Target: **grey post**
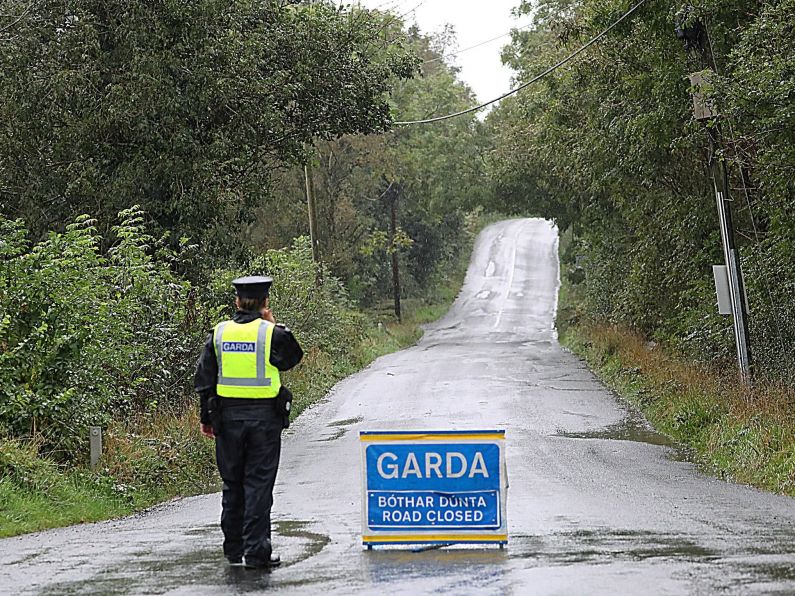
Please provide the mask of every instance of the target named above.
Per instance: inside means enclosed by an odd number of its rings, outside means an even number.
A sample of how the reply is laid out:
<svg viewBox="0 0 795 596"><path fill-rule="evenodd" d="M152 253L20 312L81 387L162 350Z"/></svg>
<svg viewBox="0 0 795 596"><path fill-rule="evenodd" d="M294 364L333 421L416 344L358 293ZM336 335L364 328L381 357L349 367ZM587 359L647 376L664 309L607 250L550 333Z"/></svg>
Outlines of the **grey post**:
<svg viewBox="0 0 795 596"><path fill-rule="evenodd" d="M705 129L709 139L709 163L715 196L726 270L740 376L743 383L750 385L752 381L752 362L749 333L749 325L744 283L740 263L739 253L735 245L728 177L725 160L719 153L722 141L719 110L706 91L710 86L710 78L715 75L713 69L714 63L706 27L702 22L688 18L693 9L686 5L677 15L676 34L683 42L685 48L698 63L702 70L691 74L690 79L693 92L694 114L696 119L705 123Z"/></svg>
<svg viewBox="0 0 795 596"><path fill-rule="evenodd" d="M95 469L96 466L102 454L102 428L97 426L92 426L90 429L90 463L91 469Z"/></svg>

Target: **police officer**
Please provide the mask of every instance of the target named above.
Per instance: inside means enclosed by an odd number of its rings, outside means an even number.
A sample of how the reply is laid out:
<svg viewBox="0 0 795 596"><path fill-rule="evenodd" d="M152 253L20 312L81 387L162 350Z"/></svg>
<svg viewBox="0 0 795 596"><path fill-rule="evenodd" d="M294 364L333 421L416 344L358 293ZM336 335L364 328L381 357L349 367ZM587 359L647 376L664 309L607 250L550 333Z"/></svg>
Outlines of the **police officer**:
<svg viewBox="0 0 795 596"><path fill-rule="evenodd" d="M269 307L268 294L273 281L271 277L254 276L234 279L237 311L232 319L218 324L208 338L198 363L195 378L195 390L200 394L202 435L216 440L216 459L223 485L221 525L224 535L223 551L230 564L256 568L279 565L279 557L272 552L270 514L273 501L272 495L280 456L281 430L289 425L289 407L292 397L280 381L279 372L289 370L300 362L304 353L290 330L276 321Z"/></svg>

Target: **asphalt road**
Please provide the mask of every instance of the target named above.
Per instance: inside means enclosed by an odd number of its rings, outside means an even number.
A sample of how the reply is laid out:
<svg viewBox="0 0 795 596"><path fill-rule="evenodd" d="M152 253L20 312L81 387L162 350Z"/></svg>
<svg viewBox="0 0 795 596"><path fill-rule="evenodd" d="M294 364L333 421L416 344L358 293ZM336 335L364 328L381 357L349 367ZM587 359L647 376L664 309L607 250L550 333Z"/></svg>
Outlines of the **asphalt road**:
<svg viewBox="0 0 795 596"><path fill-rule="evenodd" d="M303 414L286 435L276 494L274 543L286 563L271 573L226 568L220 551L219 494L181 500L131 518L52 531L0 541L0 593L82 594L87 593L209 594L287 590L298 593L402 593L631 594L795 593L795 509L793 500L710 478L682 459L680 451L650 429L643 419L601 386L578 359L560 349L553 327L558 281L557 234L544 220L500 221L479 236L463 291L448 315L430 327L419 345L384 358L338 385L323 403ZM360 545L360 429L442 429L505 428L507 440L509 546L502 552L496 548L453 548L417 553L394 549L367 551Z"/></svg>

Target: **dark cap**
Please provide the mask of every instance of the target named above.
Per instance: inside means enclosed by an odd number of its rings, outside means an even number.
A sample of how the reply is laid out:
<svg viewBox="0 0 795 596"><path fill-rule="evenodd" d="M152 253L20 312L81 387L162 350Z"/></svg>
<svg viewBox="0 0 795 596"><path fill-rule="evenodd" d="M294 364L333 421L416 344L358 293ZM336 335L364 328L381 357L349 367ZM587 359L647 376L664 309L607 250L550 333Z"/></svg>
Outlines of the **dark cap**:
<svg viewBox="0 0 795 596"><path fill-rule="evenodd" d="M270 287L274 281L271 277L261 276L249 276L238 278L232 281L237 296L241 298L246 298L263 299L268 297Z"/></svg>

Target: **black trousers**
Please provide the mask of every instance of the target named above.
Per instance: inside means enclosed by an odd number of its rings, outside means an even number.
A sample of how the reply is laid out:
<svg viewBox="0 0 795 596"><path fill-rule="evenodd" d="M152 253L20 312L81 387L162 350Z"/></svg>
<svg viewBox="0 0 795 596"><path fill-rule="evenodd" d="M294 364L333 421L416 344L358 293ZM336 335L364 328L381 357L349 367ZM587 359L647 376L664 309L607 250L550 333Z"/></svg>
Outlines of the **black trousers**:
<svg viewBox="0 0 795 596"><path fill-rule="evenodd" d="M221 526L225 537L223 547L225 556L229 559L238 559L244 555L250 560L267 562L271 554L271 523L270 516L273 499L272 495L279 463L281 442L281 418L277 419L271 408L230 407L223 410L223 425L216 438L216 458L223 485Z"/></svg>

